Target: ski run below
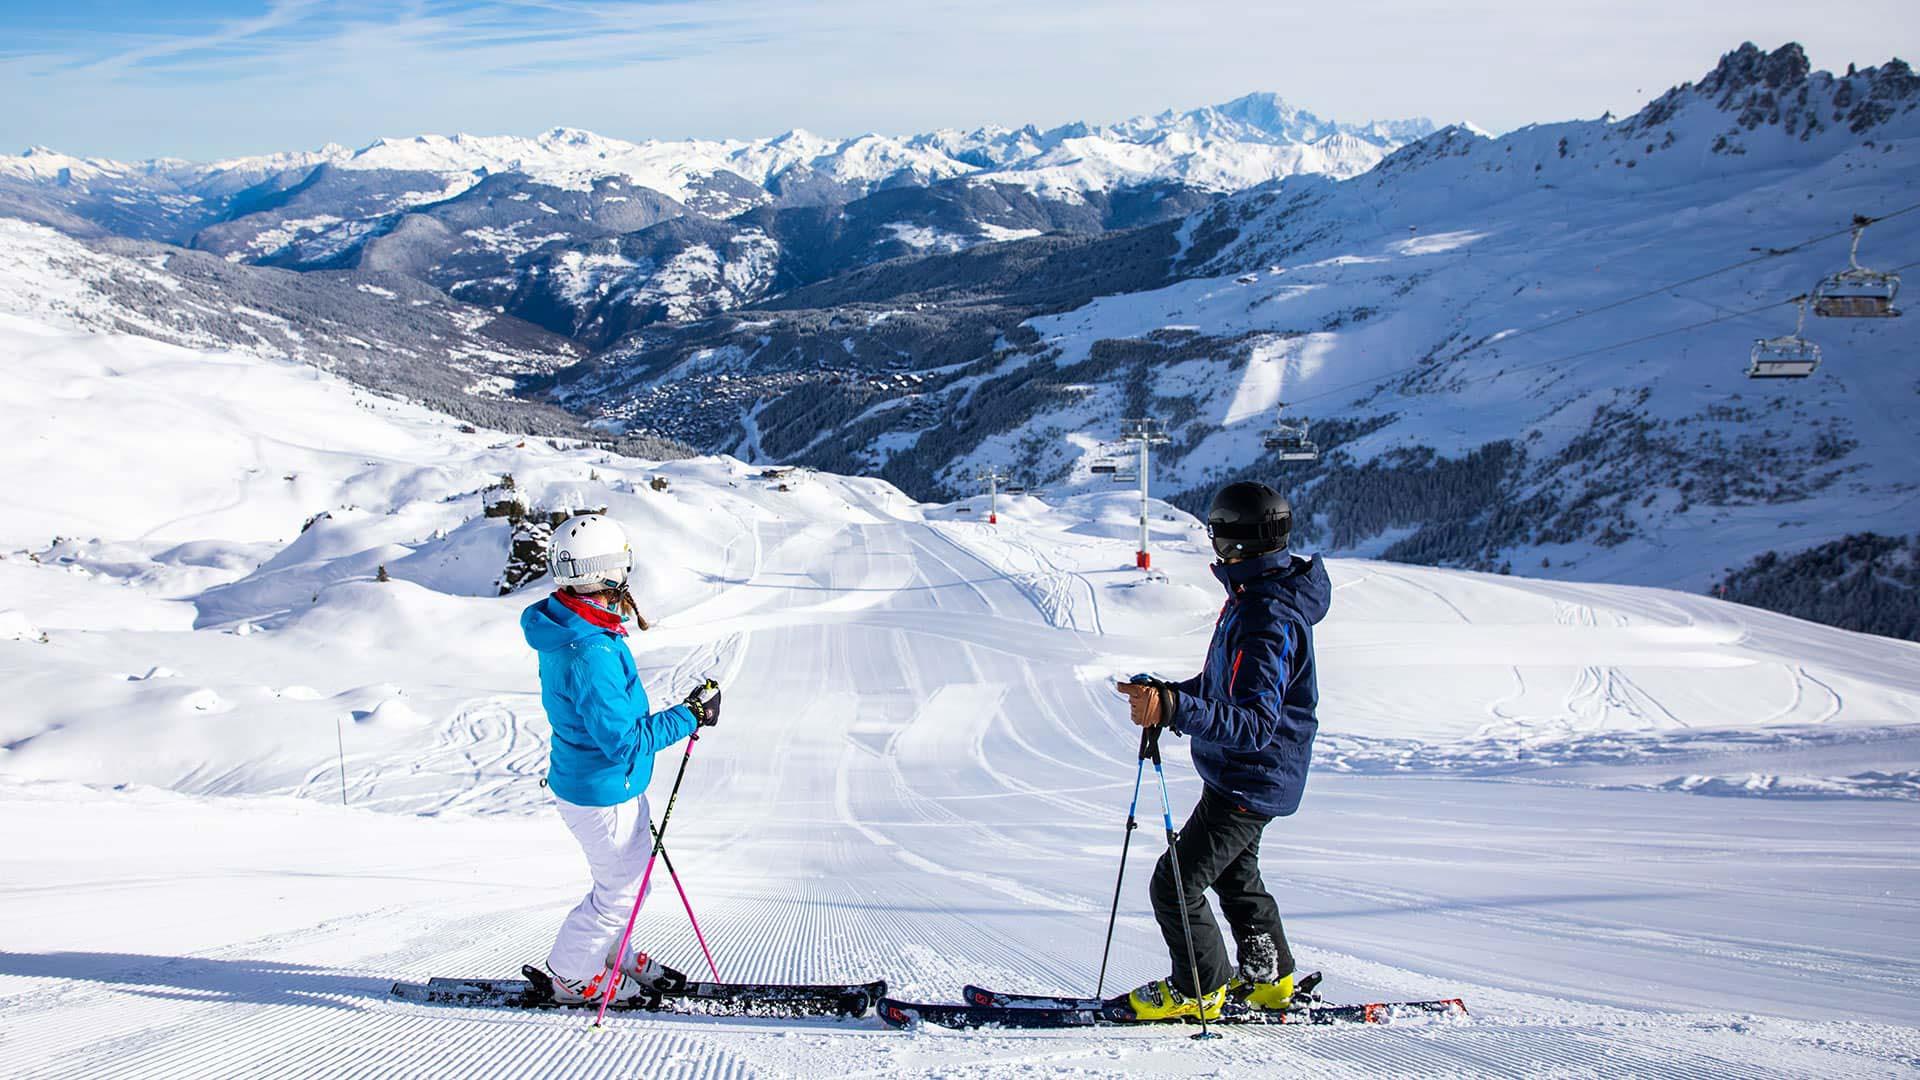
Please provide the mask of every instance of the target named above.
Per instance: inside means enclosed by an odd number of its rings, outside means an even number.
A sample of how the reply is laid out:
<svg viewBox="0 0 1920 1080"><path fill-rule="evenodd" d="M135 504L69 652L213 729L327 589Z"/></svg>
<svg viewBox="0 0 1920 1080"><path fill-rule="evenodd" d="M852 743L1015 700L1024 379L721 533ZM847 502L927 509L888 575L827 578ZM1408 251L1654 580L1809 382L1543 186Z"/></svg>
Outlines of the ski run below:
<svg viewBox="0 0 1920 1080"><path fill-rule="evenodd" d="M1155 574L1132 570L1137 507L1121 494L1003 500L927 507L876 481L797 472L777 482L728 457L656 465L482 431L294 365L0 317L8 504L0 536L0 1074L12 1076L841 1076L1109 1074L1900 1076L1920 1069L1919 649L1664 590L1537 581L1361 561L1333 562L1334 611L1318 635L1322 698L1318 760L1301 813L1271 825L1261 851L1304 970L1324 969L1329 1001L1464 997L1468 1019L1386 1026L1239 1029L1202 1044L1175 1030L892 1032L878 1022L625 1015L592 1034L584 1014L465 1010L391 1000L394 980L517 975L585 887L584 866L541 785L548 737L516 615L544 586L497 598L508 527L480 515L480 489L505 472L536 507L610 506L642 554L636 589L657 628L634 639L648 689L671 701L709 672L727 688L725 721L695 747L668 843L724 977L789 983L884 978L902 999L957 1002L963 982L1058 994L1091 994L1132 780L1134 735L1108 682L1116 673L1196 670L1219 599L1193 519L1154 505ZM1167 972L1145 898L1160 810L1149 786L1122 899L1109 993ZM642 915L637 941L683 971L703 966L674 891L660 888ZM1168 784L1182 819L1199 792L1181 739L1166 740ZM662 800L679 754L668 752L652 789Z"/></svg>

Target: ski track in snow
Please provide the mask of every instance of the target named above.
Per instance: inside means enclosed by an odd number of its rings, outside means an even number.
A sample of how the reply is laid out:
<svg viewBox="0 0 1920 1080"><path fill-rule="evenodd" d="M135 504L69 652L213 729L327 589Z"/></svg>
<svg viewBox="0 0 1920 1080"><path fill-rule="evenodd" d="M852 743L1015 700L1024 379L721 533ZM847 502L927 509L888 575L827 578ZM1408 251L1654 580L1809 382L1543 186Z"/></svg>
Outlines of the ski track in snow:
<svg viewBox="0 0 1920 1080"><path fill-rule="evenodd" d="M1920 996L1920 962L1743 933L1650 928L1629 908L1547 895L1464 903L1446 883L1460 850L1519 868L1565 842L1552 829L1506 837L1484 832L1438 850L1403 841L1400 871L1375 877L1341 868L1343 850L1284 820L1269 831L1268 872L1281 886L1304 961L1329 968L1347 997L1462 991L1476 1010L1471 1020L1377 1029L1239 1031L1206 1046L1163 1033L894 1033L868 1021L795 1023L623 1016L603 1035L588 1035L584 1015L515 1015L393 1003L384 994L391 979L504 973L541 952L572 891L568 873L529 887L510 863L489 868L490 886L363 900L319 924L177 956L0 953L0 1025L17 1075L465 1075L543 1071L585 1076L881 1075L1243 1071L1249 1064L1338 1075L1401 1074L1731 1076L1771 1070L1897 1076L1920 1061L1915 1030L1883 1023L1757 1016L1715 1005L1644 1001L1633 983L1563 996L1582 980L1506 974L1499 955L1465 966L1421 938L1497 941L1571 956L1680 954L1738 977L1845 984L1891 1002ZM1084 722L1100 699L1006 652L859 618L714 637L673 662L674 684L714 669L729 681L730 717L770 717L719 728L696 751L671 840L725 974L793 980L885 974L902 995L950 998L963 980L1085 993L1117 844L1129 753L1089 754ZM824 588L806 571L807 548L777 544L738 589L794 581L764 603L796 615L880 587L886 608L1051 620L1025 587L922 525L851 526L855 544L833 547ZM433 731L432 747L408 762L348 759L349 794L356 806L422 812L540 813L534 784L545 742L535 703L476 697ZM1113 984L1120 988L1159 970L1158 948L1141 905L1123 905ZM641 923L650 949L698 961L671 890L659 890ZM1500 800L1499 786L1461 783L1435 802L1424 829L1475 828L1446 809L1466 799L1469 819ZM1716 883L1713 897L1766 909L1784 890ZM1609 872L1621 898L1674 889L1668 877ZM1379 793L1364 781L1322 781L1320 800L1375 802ZM1631 685L1606 689L1604 669L1585 669L1569 697L1631 697ZM1802 909L1861 902L1839 890L1795 890ZM1145 827L1130 876L1138 892L1158 848ZM1382 939L1321 929L1328 922L1404 926ZM1180 813L1196 790L1176 753L1168 754ZM1885 841L1866 841L1860 857L1903 865ZM331 773L320 768L299 793L325 800ZM184 885L163 875L124 887L164 893ZM566 864L555 822L543 862ZM1909 898L1883 901L1889 919L1912 915ZM1591 625L1592 609L1562 606L1563 619ZM475 833L485 823L456 813L448 824ZM401 845L383 855L397 866L418 861ZM891 567L903 555L914 571L903 583ZM1375 815L1420 803L1391 797ZM1329 952L1350 936L1360 952Z"/></svg>

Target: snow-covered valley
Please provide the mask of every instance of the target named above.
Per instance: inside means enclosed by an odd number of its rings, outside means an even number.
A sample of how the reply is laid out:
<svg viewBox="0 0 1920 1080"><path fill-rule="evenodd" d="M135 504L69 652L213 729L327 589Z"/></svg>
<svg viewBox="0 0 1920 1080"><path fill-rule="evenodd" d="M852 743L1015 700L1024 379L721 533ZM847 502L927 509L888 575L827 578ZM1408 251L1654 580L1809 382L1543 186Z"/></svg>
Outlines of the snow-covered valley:
<svg viewBox="0 0 1920 1080"><path fill-rule="evenodd" d="M882 977L902 996L952 1000L962 982L1090 993L1126 812L1135 739L1108 681L1118 672L1194 670L1220 599L1193 519L1155 504L1156 576L1131 570L1135 507L1119 494L1003 498L993 527L982 503L918 504L884 482L805 471L774 478L727 456L654 464L571 443L481 431L298 364L0 316L0 460L11 483L0 542L0 1072L24 1075L741 1075L1156 1074L1909 1075L1920 1066L1920 861L1911 842L1920 805L1920 648L1674 592L1335 559L1333 614L1320 630L1321 738L1305 805L1268 829L1262 859L1305 967L1326 970L1330 999L1463 995L1470 1018L1422 1025L1237 1031L1205 1045L1164 1030L1039 1033L892 1032L877 1023L622 1016L594 1036L585 1016L480 1012L391 1001L394 979L509 974L541 954L587 877L542 785L548 736L517 614L543 587L496 596L511 534L482 504L502 473L536 511L607 507L638 540L637 594L655 626L634 643L648 689L671 701L709 672L727 688L728 716L694 751L669 844L723 975L780 980ZM1156 832L1135 836L1110 986L1164 973L1144 886ZM646 946L691 971L699 953L671 892L658 891L640 919ZM1167 761L1176 816L1199 791L1177 739Z"/></svg>

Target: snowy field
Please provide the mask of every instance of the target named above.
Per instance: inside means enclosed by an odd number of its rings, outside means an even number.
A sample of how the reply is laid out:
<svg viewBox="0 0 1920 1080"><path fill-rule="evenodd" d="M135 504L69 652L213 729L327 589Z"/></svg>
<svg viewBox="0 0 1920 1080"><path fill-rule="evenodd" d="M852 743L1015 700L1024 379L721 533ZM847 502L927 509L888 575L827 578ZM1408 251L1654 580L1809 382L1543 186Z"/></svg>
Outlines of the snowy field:
<svg viewBox="0 0 1920 1080"><path fill-rule="evenodd" d="M635 646L655 696L675 699L707 672L727 686L726 720L695 749L669 844L725 976L775 981L885 977L900 996L952 1000L962 982L1091 993L1132 776L1134 735L1107 683L1116 672L1195 670L1219 599L1191 518L1158 508L1156 576L1132 571L1132 508L1119 496L1004 500L997 528L974 505L926 507L875 481L805 474L786 492L729 458L655 465L481 431L294 366L0 318L0 463L8 482L0 549L0 1074L42 1076L828 1076L1107 1074L1911 1075L1920 1068L1920 649L1667 591L1504 578L1360 561L1334 562L1335 609L1320 634L1323 735L1303 811L1270 827L1262 853L1303 965L1325 970L1330 1000L1463 995L1468 1020L1382 1027L1240 1030L1203 1045L1170 1030L903 1034L866 1021L780 1022L630 1015L591 1035L585 1018L397 1004L387 987L436 975L509 975L544 952L586 874L541 785L547 734L516 615L540 590L495 598L507 526L480 516L480 488L509 472L537 506L608 505L638 539L642 607L658 622ZM1142 816L1108 985L1125 987L1165 972L1144 889L1158 830ZM700 964L686 921L666 890L644 912L638 939L679 967ZM1171 739L1168 769L1180 817L1199 793L1182 748Z"/></svg>

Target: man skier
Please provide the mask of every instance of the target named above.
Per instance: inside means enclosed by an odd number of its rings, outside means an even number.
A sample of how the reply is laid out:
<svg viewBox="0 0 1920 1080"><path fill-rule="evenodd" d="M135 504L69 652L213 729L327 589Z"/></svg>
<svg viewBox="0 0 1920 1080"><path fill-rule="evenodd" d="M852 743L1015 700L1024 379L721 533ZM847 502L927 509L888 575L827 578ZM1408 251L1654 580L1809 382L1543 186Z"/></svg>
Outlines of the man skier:
<svg viewBox="0 0 1920 1080"><path fill-rule="evenodd" d="M1140 727L1164 726L1191 739L1192 759L1205 787L1175 846L1187 904L1184 925L1171 858L1162 854L1149 888L1155 915L1172 958L1172 975L1131 991L1126 1002L1139 1020L1218 1015L1229 995L1255 1008L1286 1009L1292 1001L1294 966L1276 903L1262 882L1258 861L1261 832L1274 817L1293 814L1300 802L1317 726L1317 694L1312 629L1328 612L1331 588L1322 560L1297 558L1288 551L1292 511L1286 499L1264 483L1236 482L1221 488L1211 504L1207 528L1218 560L1211 570L1227 591L1201 674L1182 682L1132 681L1118 685ZM1204 893L1213 888L1237 941L1237 970L1229 965L1222 936ZM1184 927L1190 925L1200 985L1195 986Z"/></svg>
<svg viewBox="0 0 1920 1080"><path fill-rule="evenodd" d="M537 651L543 704L552 730L548 779L559 814L584 853L592 878L592 887L564 920L544 966L529 972L547 975L554 1000L572 1005L604 997L609 975L617 971L616 1001L642 996L667 969L641 952L616 957L652 847L647 789L656 753L719 721L719 691L696 691L685 703L652 713L628 644L624 615L646 630L627 585L634 560L622 526L605 515L579 515L557 526L550 541L549 566L557 591L523 610L521 624L526 641Z"/></svg>

